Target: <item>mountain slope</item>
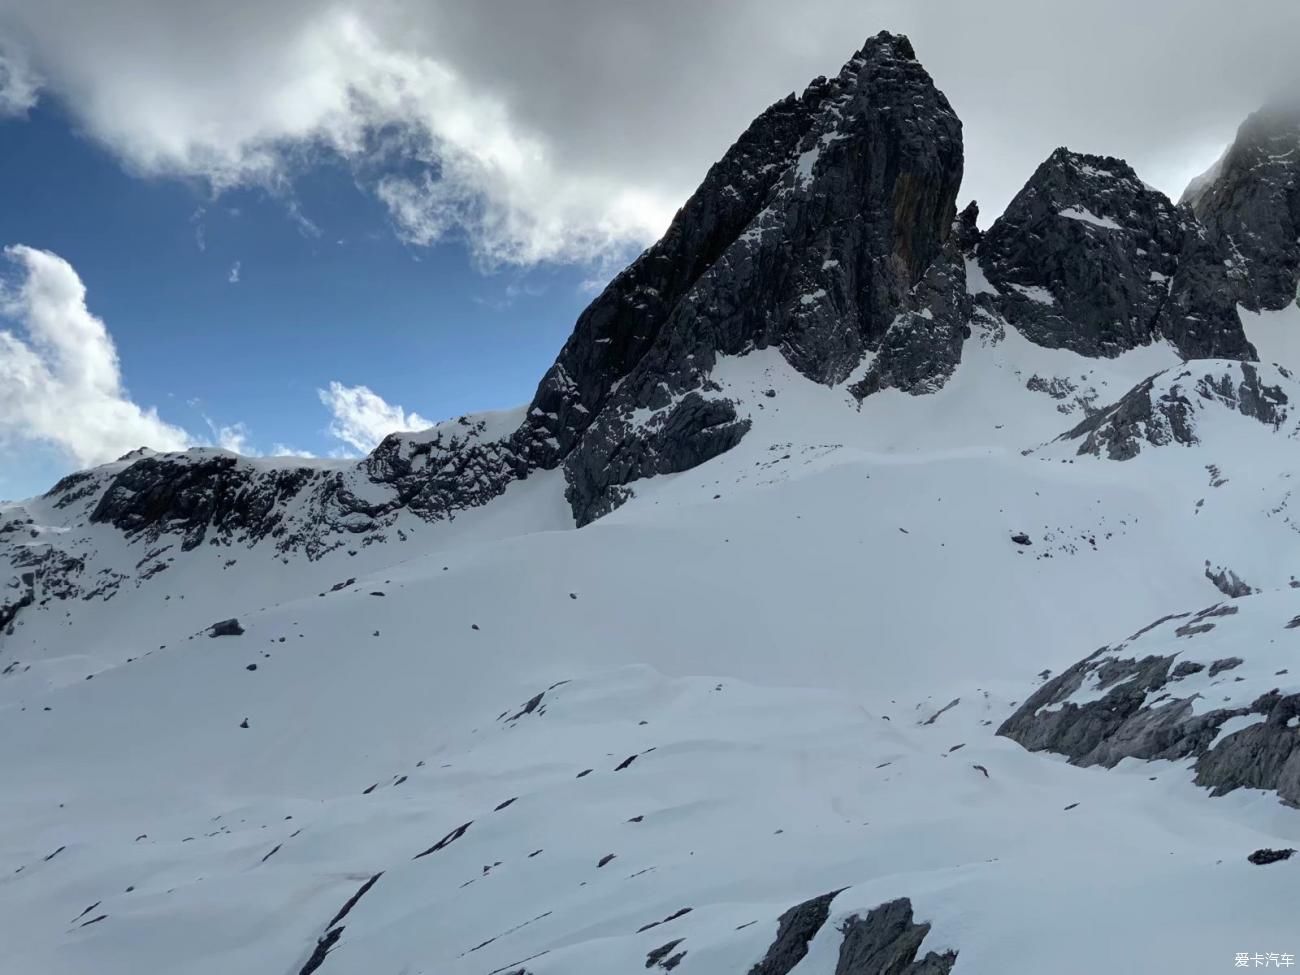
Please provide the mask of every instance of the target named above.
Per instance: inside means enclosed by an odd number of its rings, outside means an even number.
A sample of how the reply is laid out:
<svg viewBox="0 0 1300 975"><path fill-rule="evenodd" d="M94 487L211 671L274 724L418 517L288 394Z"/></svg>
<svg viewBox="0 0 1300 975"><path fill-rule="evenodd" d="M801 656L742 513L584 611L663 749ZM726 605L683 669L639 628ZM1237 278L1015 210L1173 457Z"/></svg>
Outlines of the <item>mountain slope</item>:
<svg viewBox="0 0 1300 975"><path fill-rule="evenodd" d="M983 237L956 207L960 126L902 38L872 38L840 74L768 109L710 174L667 234L593 303L527 409L390 437L361 463L252 460L216 451L136 456L66 479L46 496L0 509L0 551L13 573L0 598L0 774L0 968L63 975L280 973L814 975L1223 970L1241 950L1286 952L1298 859L1252 853L1300 847L1294 800L1293 657L1300 652L1299 523L1295 519L1294 308L1222 317L1218 303L1176 330L1152 273L1177 278L1199 233L1196 217L1135 187L1118 159L1054 155L1070 180L1032 178L1033 221L1010 216ZM1041 220L1058 226L1051 253L1009 246ZM1138 739L1168 707L1177 744ZM1053 320L1024 317L1017 302L1050 295ZM1127 227L1128 237L1058 210L1074 208Z"/></svg>

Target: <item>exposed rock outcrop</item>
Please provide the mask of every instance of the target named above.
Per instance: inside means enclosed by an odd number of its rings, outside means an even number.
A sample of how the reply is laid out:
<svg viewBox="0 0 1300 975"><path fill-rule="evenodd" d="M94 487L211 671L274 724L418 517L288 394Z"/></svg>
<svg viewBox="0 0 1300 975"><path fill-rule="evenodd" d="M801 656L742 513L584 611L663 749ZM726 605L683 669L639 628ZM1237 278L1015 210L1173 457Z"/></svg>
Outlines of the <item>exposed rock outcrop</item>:
<svg viewBox="0 0 1300 975"><path fill-rule="evenodd" d="M1242 655L1196 660L1200 640L1239 614L1241 604L1261 597L1250 597L1239 602L1219 604L1195 613L1166 617L1114 647L1103 647L1043 685L998 728L998 734L1015 740L1031 751L1046 750L1065 755L1073 765L1112 767L1125 758L1176 760L1194 758L1197 782L1219 796L1240 787L1275 790L1284 801L1300 805L1300 689L1273 683L1286 674L1256 666L1239 682L1240 670L1251 666ZM1250 646L1258 637L1248 632L1233 642ZM1266 681L1267 692L1251 691L1252 681ZM1143 655L1129 650L1131 644L1157 651Z"/></svg>
<svg viewBox="0 0 1300 975"><path fill-rule="evenodd" d="M900 898L872 909L865 917L851 916L839 928L844 935L834 975L949 975L958 957L955 951L939 953L932 951L918 958L919 949L930 929L930 923L914 923L911 901L906 898Z"/></svg>
<svg viewBox="0 0 1300 975"><path fill-rule="evenodd" d="M750 969L749 975L787 975L806 956L809 943L828 920L831 903L841 891L834 891L808 900L792 907L779 917L777 934L762 960Z"/></svg>
<svg viewBox="0 0 1300 975"><path fill-rule="evenodd" d="M871 909L866 915L851 914L838 926L842 939L834 975L948 975L958 955L955 951L931 952L918 959L919 948L930 930L928 922L914 922L912 904L908 898L899 898ZM832 902L842 891L835 891L806 901L787 910L779 919L777 936L762 959L747 975L787 975L804 959L811 943L828 921Z"/></svg>
<svg viewBox="0 0 1300 975"><path fill-rule="evenodd" d="M942 388L959 364L964 342L970 335L971 296L967 293L964 258L959 241L964 229L958 220L943 252L908 295L908 307L895 318L880 341L878 350L863 379L851 386L851 392L860 399L882 389L892 387L914 394L930 393Z"/></svg>
<svg viewBox="0 0 1300 975"><path fill-rule="evenodd" d="M1214 361L1190 363L1185 367L1156 374L1139 384L1114 404L1095 413L1057 439L1064 441L1080 440L1078 452L1122 461L1137 456L1144 445L1159 446L1171 444L1190 445L1199 443L1198 428L1199 416L1209 410L1228 410L1280 431L1290 418L1291 398L1296 392L1296 380L1286 368L1243 362Z"/></svg>
<svg viewBox="0 0 1300 975"><path fill-rule="evenodd" d="M978 252L989 281L999 289L996 306L1026 337L1043 346L1066 348L1084 355L1112 357L1160 338L1169 339L1185 358L1255 358L1235 311L1234 294L1222 265L1222 255L1206 242L1189 210L1176 208L1165 195L1145 185L1128 164L1117 158L1079 154L1061 147L1044 162L985 235Z"/></svg>

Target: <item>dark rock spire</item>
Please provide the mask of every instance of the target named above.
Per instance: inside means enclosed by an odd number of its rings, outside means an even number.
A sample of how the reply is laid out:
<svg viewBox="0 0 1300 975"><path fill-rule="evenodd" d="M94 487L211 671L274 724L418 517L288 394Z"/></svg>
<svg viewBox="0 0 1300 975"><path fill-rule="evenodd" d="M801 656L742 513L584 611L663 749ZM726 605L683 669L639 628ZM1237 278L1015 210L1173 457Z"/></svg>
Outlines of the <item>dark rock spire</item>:
<svg viewBox="0 0 1300 975"><path fill-rule="evenodd" d="M543 379L514 448L539 468L563 462L575 515L583 524L620 503L625 485L643 476L687 469L735 445L748 428L731 403L709 395L707 376L718 356L776 346L795 369L819 383L845 380L868 351L901 349L902 368L879 371L875 386L926 387L942 383L961 349L944 337L939 376L928 376L913 334L932 293L945 295L944 335L960 335L958 294L964 295L964 267L945 248L952 231L963 163L960 121L919 63L907 39L884 33L871 38L834 79L817 79L798 97L790 96L764 112L709 174L677 216L664 238L619 276L580 318L575 332ZM902 317L905 335L886 336ZM653 423L631 422L649 410Z"/></svg>

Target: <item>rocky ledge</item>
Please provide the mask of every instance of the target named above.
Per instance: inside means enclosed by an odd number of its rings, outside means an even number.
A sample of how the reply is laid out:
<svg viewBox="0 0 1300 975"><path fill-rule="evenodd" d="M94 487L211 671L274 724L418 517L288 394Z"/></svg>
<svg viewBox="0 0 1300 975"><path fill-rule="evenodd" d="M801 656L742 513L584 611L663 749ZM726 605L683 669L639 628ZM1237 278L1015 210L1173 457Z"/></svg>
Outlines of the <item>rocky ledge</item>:
<svg viewBox="0 0 1300 975"><path fill-rule="evenodd" d="M1045 683L998 729L998 734L1013 739L1031 751L1045 750L1065 755L1073 765L1113 767L1125 758L1148 760L1191 760L1197 782L1219 796L1239 788L1273 790L1288 804L1300 805L1300 672L1290 673L1300 641L1300 603L1290 590L1247 597L1160 619L1114 647L1105 646Z"/></svg>
<svg viewBox="0 0 1300 975"><path fill-rule="evenodd" d="M1245 362L1203 361L1150 376L1112 405L1092 414L1058 439L1062 441L1079 441L1078 452L1120 461L1138 456L1144 445L1159 446L1171 444L1192 445L1200 442L1200 428L1206 413L1231 413L1246 417L1285 436L1294 437L1298 431L1288 424L1293 397L1300 395L1297 381L1286 368Z"/></svg>

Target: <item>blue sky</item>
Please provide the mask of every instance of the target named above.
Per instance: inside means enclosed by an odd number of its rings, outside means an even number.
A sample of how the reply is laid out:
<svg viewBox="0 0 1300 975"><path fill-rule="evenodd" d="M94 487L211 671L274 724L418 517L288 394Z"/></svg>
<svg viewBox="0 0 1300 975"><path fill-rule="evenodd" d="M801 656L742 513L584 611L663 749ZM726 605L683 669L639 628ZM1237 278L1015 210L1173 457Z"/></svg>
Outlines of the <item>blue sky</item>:
<svg viewBox="0 0 1300 975"><path fill-rule="evenodd" d="M516 405L527 400L597 285L610 275L609 262L484 268L460 239L419 247L399 241L387 208L358 183L348 164L323 152L295 169L291 185L277 190L235 187L215 196L201 180L134 174L113 155L83 135L58 105L43 101L24 118L0 119L0 245L22 244L55 253L70 263L86 286L88 310L105 323L117 348L125 385L135 403L156 407L162 420L215 440L211 427L245 425L248 446L263 453L280 444L323 456L348 446L329 433L331 414L316 392L334 382L367 386L389 403L434 421L468 412ZM0 497L36 494L77 464L58 448L30 442L5 448L0 473Z"/></svg>

